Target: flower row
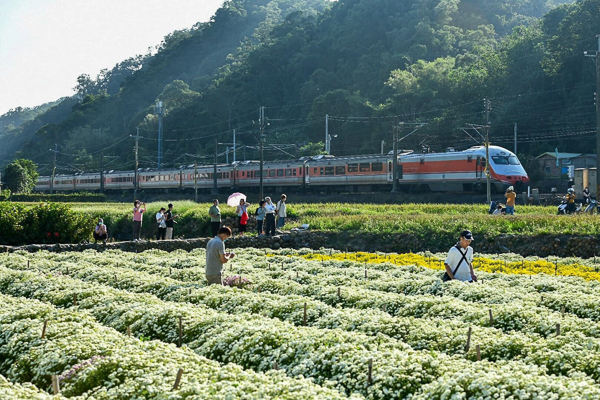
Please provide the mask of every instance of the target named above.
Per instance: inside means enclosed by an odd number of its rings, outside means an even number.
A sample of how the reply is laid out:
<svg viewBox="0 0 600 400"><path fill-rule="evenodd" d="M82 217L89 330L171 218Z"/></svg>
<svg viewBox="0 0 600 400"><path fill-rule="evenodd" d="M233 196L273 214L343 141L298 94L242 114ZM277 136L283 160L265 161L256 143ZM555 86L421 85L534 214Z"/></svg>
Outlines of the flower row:
<svg viewBox="0 0 600 400"><path fill-rule="evenodd" d="M196 354L188 349L156 341L142 341L128 337L98 323L87 313L71 309L61 310L37 301L0 295L0 353L2 373L13 381L20 382L30 381L40 387L49 388L51 375L60 375L64 377L60 383L62 393L67 397L78 396L82 398L108 399L121 398L193 399L214 398L286 398L290 399L323 397L333 399L342 397L338 392L318 386L305 379L290 379L281 373L258 374L252 371L246 371L232 364L222 366ZM175 384L180 368L183 373L175 391ZM76 369L74 374L62 374Z"/></svg>

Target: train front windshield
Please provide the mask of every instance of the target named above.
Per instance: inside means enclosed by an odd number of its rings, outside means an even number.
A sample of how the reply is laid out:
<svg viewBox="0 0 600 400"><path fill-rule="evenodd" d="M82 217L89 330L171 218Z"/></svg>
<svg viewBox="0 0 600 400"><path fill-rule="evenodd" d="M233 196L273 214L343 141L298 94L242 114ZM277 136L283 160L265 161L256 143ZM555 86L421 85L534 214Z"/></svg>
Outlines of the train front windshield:
<svg viewBox="0 0 600 400"><path fill-rule="evenodd" d="M520 165L520 163L516 156L493 156L492 158L493 162L497 165Z"/></svg>

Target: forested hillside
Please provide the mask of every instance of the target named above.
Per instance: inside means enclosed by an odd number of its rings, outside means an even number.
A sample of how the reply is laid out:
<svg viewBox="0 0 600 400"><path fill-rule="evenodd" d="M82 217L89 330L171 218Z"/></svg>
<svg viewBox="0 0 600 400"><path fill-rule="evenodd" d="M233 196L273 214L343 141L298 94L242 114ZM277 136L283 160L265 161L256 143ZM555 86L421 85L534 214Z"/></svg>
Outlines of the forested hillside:
<svg viewBox="0 0 600 400"><path fill-rule="evenodd" d="M512 149L514 123L519 128L519 153L525 156L557 147L564 151L589 151L588 140L594 128L594 65L582 52L597 49L596 33L600 33L600 0L587 0L578 2L537 0L342 0L332 3L325 0L228 0L210 21L167 36L155 55L133 57L94 78L82 75L76 84L77 95L10 132L28 141L19 155L47 165L53 156L47 149L59 144L58 165L78 170L99 169L100 154L115 156L111 169L132 169L132 136L139 127L142 167L156 166L158 120L153 107L157 99L165 103L164 133L165 165L177 165L213 157L213 138L229 144L233 129L238 130L238 143L247 146L238 152L238 158L256 158L259 106L265 106L267 143L302 145L323 140L326 114L330 115L329 132L339 136L332 141L332 152L337 155L380 151L382 139L386 150L391 149L392 122L427 122L426 126L400 143L402 147L418 150L424 144L437 151L449 146L463 148L477 143L478 135L469 136L460 129L468 123L484 123L484 98L491 99L492 142ZM269 158L289 157L272 149L266 153Z"/></svg>

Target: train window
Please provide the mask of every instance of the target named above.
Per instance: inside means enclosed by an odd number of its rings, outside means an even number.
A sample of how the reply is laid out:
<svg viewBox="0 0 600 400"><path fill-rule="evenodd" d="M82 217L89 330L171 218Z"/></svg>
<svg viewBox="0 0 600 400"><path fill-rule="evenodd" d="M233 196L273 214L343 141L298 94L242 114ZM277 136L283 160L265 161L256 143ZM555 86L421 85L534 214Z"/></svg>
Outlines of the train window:
<svg viewBox="0 0 600 400"><path fill-rule="evenodd" d="M370 170L370 164L368 163L360 163L359 166L360 172L369 172Z"/></svg>
<svg viewBox="0 0 600 400"><path fill-rule="evenodd" d="M393 169L392 162L388 162L388 171L392 171Z"/></svg>
<svg viewBox="0 0 600 400"><path fill-rule="evenodd" d="M472 158L474 157L470 156L469 156L468 155L467 160L470 164L472 162Z"/></svg>
<svg viewBox="0 0 600 400"><path fill-rule="evenodd" d="M425 163L425 159L423 158L420 159L420 164L424 164Z"/></svg>
<svg viewBox="0 0 600 400"><path fill-rule="evenodd" d="M346 173L345 166L336 166L335 171L336 175L344 175Z"/></svg>
<svg viewBox="0 0 600 400"><path fill-rule="evenodd" d="M269 177L275 177L276 175L276 171L274 170L270 170L268 171L269 173Z"/></svg>
<svg viewBox="0 0 600 400"><path fill-rule="evenodd" d="M381 162L371 163L371 170L375 172L378 172L383 171L383 164Z"/></svg>
<svg viewBox="0 0 600 400"><path fill-rule="evenodd" d="M285 176L287 177L292 176L292 170L290 169L286 169L285 172Z"/></svg>
<svg viewBox="0 0 600 400"><path fill-rule="evenodd" d="M293 169L292 171L292 175L295 176L297 176L297 171L298 173L297 169Z"/></svg>
<svg viewBox="0 0 600 400"><path fill-rule="evenodd" d="M348 171L349 173L358 172L358 164L348 164Z"/></svg>
<svg viewBox="0 0 600 400"><path fill-rule="evenodd" d="M268 177L268 172L270 171L263 170L263 178Z"/></svg>
<svg viewBox="0 0 600 400"><path fill-rule="evenodd" d="M520 165L520 163L516 156L509 156L508 159L510 165Z"/></svg>
<svg viewBox="0 0 600 400"><path fill-rule="evenodd" d="M509 164L508 157L500 156L493 156L492 158L493 162L497 165L507 165Z"/></svg>
<svg viewBox="0 0 600 400"><path fill-rule="evenodd" d="M324 175L324 168L322 167L320 167L320 175Z"/></svg>
<svg viewBox="0 0 600 400"><path fill-rule="evenodd" d="M314 169L314 173L317 174L318 170L319 169L315 167Z"/></svg>
<svg viewBox="0 0 600 400"><path fill-rule="evenodd" d="M325 175L333 175L334 173L334 167L325 167Z"/></svg>
<svg viewBox="0 0 600 400"><path fill-rule="evenodd" d="M284 175L284 170L282 169L278 169L277 172L277 177L283 177Z"/></svg>
<svg viewBox="0 0 600 400"><path fill-rule="evenodd" d="M222 179L223 177L223 173L219 172L217 175L217 179Z"/></svg>

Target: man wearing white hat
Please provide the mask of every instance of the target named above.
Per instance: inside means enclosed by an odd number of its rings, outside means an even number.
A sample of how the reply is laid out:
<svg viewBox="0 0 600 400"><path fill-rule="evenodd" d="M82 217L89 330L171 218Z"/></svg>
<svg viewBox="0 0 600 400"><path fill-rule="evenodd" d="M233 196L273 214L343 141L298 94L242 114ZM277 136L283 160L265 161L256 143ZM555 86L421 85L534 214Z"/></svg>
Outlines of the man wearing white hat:
<svg viewBox="0 0 600 400"><path fill-rule="evenodd" d="M516 193L514 192L514 188L515 187L511 186L507 189L505 196L507 200L506 203L506 215L514 215L514 211L516 198Z"/></svg>

